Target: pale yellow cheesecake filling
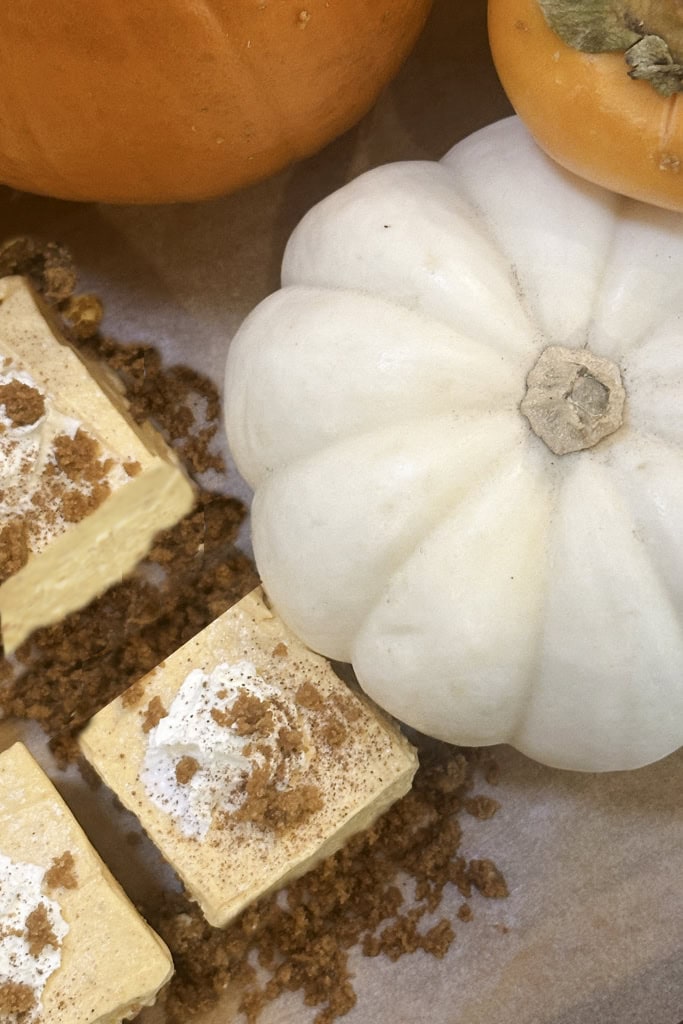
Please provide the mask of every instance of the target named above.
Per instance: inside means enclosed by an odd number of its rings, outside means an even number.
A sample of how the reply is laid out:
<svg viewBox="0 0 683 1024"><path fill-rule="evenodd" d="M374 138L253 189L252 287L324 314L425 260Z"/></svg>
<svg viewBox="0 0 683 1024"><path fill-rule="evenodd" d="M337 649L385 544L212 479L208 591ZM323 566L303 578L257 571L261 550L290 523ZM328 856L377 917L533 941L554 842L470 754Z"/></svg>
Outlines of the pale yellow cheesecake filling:
<svg viewBox="0 0 683 1024"><path fill-rule="evenodd" d="M10 653L38 627L58 622L128 573L147 552L157 532L172 525L191 509L195 493L173 452L149 425L141 427L132 421L115 380L101 368L87 363L61 338L51 316L21 277L0 278L0 619L5 653Z"/></svg>
<svg viewBox="0 0 683 1024"><path fill-rule="evenodd" d="M174 968L166 946L142 919L88 841L56 790L25 748L19 742L0 755L0 1021L11 1024L116 1024L154 1001L160 988L168 981Z"/></svg>
<svg viewBox="0 0 683 1024"><path fill-rule="evenodd" d="M125 806L134 812L212 925L223 927L251 902L293 880L341 847L353 834L365 828L410 788L417 765L416 753L397 728L336 676L329 663L306 648L268 607L260 590L253 591L92 719L78 738L83 753Z"/></svg>

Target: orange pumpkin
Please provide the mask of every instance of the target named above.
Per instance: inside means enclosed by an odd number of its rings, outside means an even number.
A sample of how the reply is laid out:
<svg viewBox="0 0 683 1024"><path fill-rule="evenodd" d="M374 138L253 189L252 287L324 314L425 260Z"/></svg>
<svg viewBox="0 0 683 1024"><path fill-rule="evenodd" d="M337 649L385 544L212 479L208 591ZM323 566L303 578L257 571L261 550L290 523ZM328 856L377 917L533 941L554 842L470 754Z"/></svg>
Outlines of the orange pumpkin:
<svg viewBox="0 0 683 1024"><path fill-rule="evenodd" d="M427 17L429 0L210 0L24 0L0 3L0 181L15 188L70 199L115 202L162 202L205 198L231 191L270 175L291 162L311 154L356 122L371 106L412 47Z"/></svg>
<svg viewBox="0 0 683 1024"><path fill-rule="evenodd" d="M490 44L497 72L511 103L541 147L558 162L581 177L623 194L673 210L683 210L683 96L679 91L668 97L659 94L649 82L631 78L623 53L609 52L587 53L572 47L550 28L537 0L489 0L488 9ZM665 13L683 29L683 6L679 0L657 0L659 16Z"/></svg>

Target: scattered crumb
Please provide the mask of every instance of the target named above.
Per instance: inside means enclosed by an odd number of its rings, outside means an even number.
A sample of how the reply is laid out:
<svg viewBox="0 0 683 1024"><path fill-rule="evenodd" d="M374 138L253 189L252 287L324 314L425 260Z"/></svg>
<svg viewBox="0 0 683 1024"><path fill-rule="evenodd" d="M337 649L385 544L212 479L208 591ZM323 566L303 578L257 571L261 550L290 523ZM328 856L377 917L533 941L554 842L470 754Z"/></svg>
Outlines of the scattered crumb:
<svg viewBox="0 0 683 1024"><path fill-rule="evenodd" d="M140 703L144 696L146 688L142 679L139 679L121 694L121 703L124 708L128 708L133 707Z"/></svg>
<svg viewBox="0 0 683 1024"><path fill-rule="evenodd" d="M44 243L28 237L27 236L0 242L0 276L21 275L28 277L33 285L48 303L55 304L69 300L76 288L77 278L71 255L65 247L57 243Z"/></svg>
<svg viewBox="0 0 683 1024"><path fill-rule="evenodd" d="M44 397L39 390L18 380L13 380L6 384L0 385L0 406L4 407L7 416L15 427L29 426L37 422L45 414L45 402Z"/></svg>
<svg viewBox="0 0 683 1024"><path fill-rule="evenodd" d="M175 774L177 782L181 785L187 785L191 780L199 769L199 762L194 758L186 754L178 760L175 769Z"/></svg>
<svg viewBox="0 0 683 1024"><path fill-rule="evenodd" d="M59 944L50 924L46 908L43 903L39 903L28 915L26 919L26 931L30 955L36 958L40 956L47 945L57 949Z"/></svg>
<svg viewBox="0 0 683 1024"><path fill-rule="evenodd" d="M483 820L491 818L500 808L500 803L491 797L484 795L478 795L464 800L464 807L467 812L474 817Z"/></svg>
<svg viewBox="0 0 683 1024"><path fill-rule="evenodd" d="M169 714L158 695L154 696L150 701L146 709L145 716L143 720L142 727L143 732L147 733L157 726L160 721Z"/></svg>
<svg viewBox="0 0 683 1024"><path fill-rule="evenodd" d="M8 579L21 569L27 562L29 555L29 542L27 526L23 520L12 520L0 529L0 584Z"/></svg>
<svg viewBox="0 0 683 1024"><path fill-rule="evenodd" d="M26 984L3 980L0 984L0 1019L10 1019L12 1015L28 1014L36 1006L36 999L32 988Z"/></svg>
<svg viewBox="0 0 683 1024"><path fill-rule="evenodd" d="M75 871L75 861L72 853L67 850L61 855L53 860L52 864L45 874L45 883L48 888L53 889L59 888L72 889L77 888L78 884L77 877Z"/></svg>
<svg viewBox="0 0 683 1024"><path fill-rule="evenodd" d="M490 898L503 898L509 895L507 885L501 873L493 862L486 859L470 861L468 872L469 879L482 894Z"/></svg>
<svg viewBox="0 0 683 1024"><path fill-rule="evenodd" d="M71 336L77 339L88 339L99 329L103 316L103 306L98 297L93 295L73 295L68 297L61 307L61 313L69 327Z"/></svg>
<svg viewBox="0 0 683 1024"><path fill-rule="evenodd" d="M296 700L299 705L310 710L320 710L322 706L323 700L318 690L308 681L302 684L298 689L296 693Z"/></svg>
<svg viewBox="0 0 683 1024"><path fill-rule="evenodd" d="M220 726L231 728L239 736L252 735L258 737L267 737L271 735L274 725L273 715L268 702L261 699L257 696L242 691L237 697L228 711L221 711L216 708L211 708L211 715Z"/></svg>

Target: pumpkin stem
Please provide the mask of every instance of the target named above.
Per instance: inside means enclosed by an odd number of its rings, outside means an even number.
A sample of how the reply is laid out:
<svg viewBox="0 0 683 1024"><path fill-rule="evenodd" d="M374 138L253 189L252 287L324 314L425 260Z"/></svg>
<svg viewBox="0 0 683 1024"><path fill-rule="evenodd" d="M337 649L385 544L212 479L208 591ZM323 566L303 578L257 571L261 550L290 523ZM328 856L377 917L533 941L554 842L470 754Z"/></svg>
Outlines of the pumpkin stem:
<svg viewBox="0 0 683 1024"><path fill-rule="evenodd" d="M625 393L619 369L611 360L596 356L587 349L572 349L559 346L548 346L542 353L527 377L527 391L520 405L521 412L526 416L535 434L558 456L592 447L622 426Z"/></svg>
<svg viewBox="0 0 683 1024"><path fill-rule="evenodd" d="M549 25L567 45L586 53L620 52L624 55L630 77L647 81L663 96L670 96L683 90L683 19L680 0L539 0L539 4Z"/></svg>

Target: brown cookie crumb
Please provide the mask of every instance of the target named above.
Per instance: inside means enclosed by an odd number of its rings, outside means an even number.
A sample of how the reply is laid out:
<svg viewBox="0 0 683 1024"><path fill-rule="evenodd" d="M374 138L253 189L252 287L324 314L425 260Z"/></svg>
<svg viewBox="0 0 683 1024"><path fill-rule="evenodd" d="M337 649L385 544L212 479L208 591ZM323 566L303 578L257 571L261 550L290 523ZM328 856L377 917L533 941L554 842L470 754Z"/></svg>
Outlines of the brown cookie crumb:
<svg viewBox="0 0 683 1024"><path fill-rule="evenodd" d="M44 396L35 388L19 380L13 380L6 384L0 385L0 406L4 406L7 415L15 427L28 426L37 422L45 414L45 403Z"/></svg>
<svg viewBox="0 0 683 1024"><path fill-rule="evenodd" d="M121 694L121 703L123 708L128 708L133 707L140 703L145 695L146 690L144 680L140 679Z"/></svg>
<svg viewBox="0 0 683 1024"><path fill-rule="evenodd" d="M278 744L284 758L300 754L304 748L304 739L300 730L286 726L282 726L278 733Z"/></svg>
<svg viewBox="0 0 683 1024"><path fill-rule="evenodd" d="M142 724L142 732L147 733L157 726L160 721L169 714L158 695L154 696L147 706L144 718Z"/></svg>
<svg viewBox="0 0 683 1024"><path fill-rule="evenodd" d="M99 443L80 427L73 437L66 434L59 435L54 438L54 452L57 463L60 468L71 481L76 482L84 481L95 482L101 479L102 467L99 458Z"/></svg>
<svg viewBox="0 0 683 1024"><path fill-rule="evenodd" d="M77 277L71 255L65 247L53 242L41 242L29 237L21 237L0 243L0 276L19 275L28 277L34 286L48 303L58 303L68 300L76 289Z"/></svg>
<svg viewBox="0 0 683 1024"><path fill-rule="evenodd" d="M68 491L61 498L59 504L60 511L65 521L69 523L76 523L81 521L91 514L101 505L111 492L109 485L105 483L97 483L86 493L75 491Z"/></svg>
<svg viewBox="0 0 683 1024"><path fill-rule="evenodd" d="M316 711L321 710L324 702L322 697L314 685L309 682L304 682L297 690L295 697L297 704L309 710Z"/></svg>
<svg viewBox="0 0 683 1024"><path fill-rule="evenodd" d="M41 903L26 917L26 931L30 955L39 957L47 945L58 949L59 943L51 927L45 905Z"/></svg>
<svg viewBox="0 0 683 1024"><path fill-rule="evenodd" d="M27 1014L36 1006L36 998L32 988L28 985L20 982L5 981L0 983L0 1019L8 1019L13 1015Z"/></svg>
<svg viewBox="0 0 683 1024"><path fill-rule="evenodd" d="M75 860L72 853L67 850L61 855L55 858L45 875L45 883L48 888L53 889L59 888L74 889L78 887L78 882L75 870Z"/></svg>
<svg viewBox="0 0 683 1024"><path fill-rule="evenodd" d="M500 808L500 803L491 797L484 795L478 795L464 800L464 809L472 816L481 820L486 820L492 817Z"/></svg>
<svg viewBox="0 0 683 1024"><path fill-rule="evenodd" d="M175 767L175 775L177 782L181 785L187 785L191 780L199 769L199 764L197 760L189 755L185 755L179 759Z"/></svg>
<svg viewBox="0 0 683 1024"><path fill-rule="evenodd" d="M213 719L221 726L232 728L240 736L251 735L265 737L271 736L274 725L272 711L268 708L268 703L254 695L242 692L237 697L228 711L224 711L214 708L210 711Z"/></svg>
<svg viewBox="0 0 683 1024"><path fill-rule="evenodd" d="M468 871L468 878L483 895L489 898L503 898L509 895L507 884L502 874L493 862L487 859L476 859L470 861Z"/></svg>
<svg viewBox="0 0 683 1024"><path fill-rule="evenodd" d="M29 555L28 530L25 522L21 520L14 520L0 528L0 584L8 579L20 570L27 562Z"/></svg>
<svg viewBox="0 0 683 1024"><path fill-rule="evenodd" d="M61 312L70 329L71 337L84 340L93 336L100 327L104 312L101 300L95 295L71 295L61 304Z"/></svg>

